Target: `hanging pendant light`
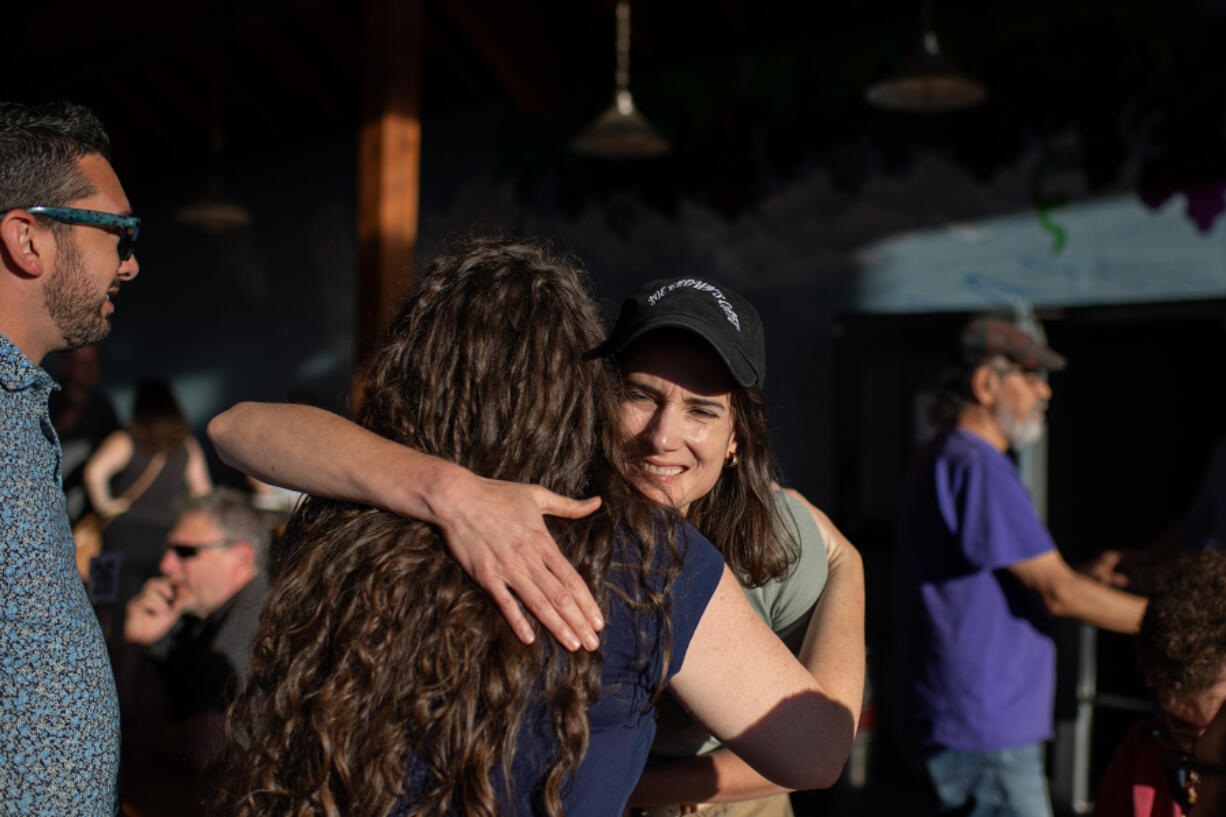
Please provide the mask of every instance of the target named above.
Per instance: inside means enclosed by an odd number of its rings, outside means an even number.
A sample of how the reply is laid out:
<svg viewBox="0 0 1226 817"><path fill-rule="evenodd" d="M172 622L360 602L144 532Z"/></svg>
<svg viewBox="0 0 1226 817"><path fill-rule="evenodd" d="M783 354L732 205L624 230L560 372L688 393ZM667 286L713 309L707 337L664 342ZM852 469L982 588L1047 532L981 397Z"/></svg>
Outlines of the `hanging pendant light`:
<svg viewBox="0 0 1226 817"><path fill-rule="evenodd" d="M619 159L632 159L649 158L665 154L671 149L669 144L636 109L629 88L630 11L628 0L621 0L616 6L617 28L617 66L615 74L616 93L613 104L570 143L571 150L577 153L598 158Z"/></svg>
<svg viewBox="0 0 1226 817"><path fill-rule="evenodd" d="M223 184L218 169L224 141L220 124L215 122L211 130L210 139L211 167L209 177L200 193L176 211L175 217L181 223L215 234L248 227L252 221L252 214L248 208L228 193Z"/></svg>
<svg viewBox="0 0 1226 817"><path fill-rule="evenodd" d="M931 22L931 9L930 0L923 2L923 31L919 47L894 75L871 85L864 93L869 104L886 110L925 113L951 112L973 107L985 101L988 94L984 85L961 71L950 59L943 54Z"/></svg>
<svg viewBox="0 0 1226 817"><path fill-rule="evenodd" d="M220 233L249 226L253 220L250 210L226 191L217 173L213 171L199 195L177 210L175 214L177 220L181 223L196 227L211 233Z"/></svg>

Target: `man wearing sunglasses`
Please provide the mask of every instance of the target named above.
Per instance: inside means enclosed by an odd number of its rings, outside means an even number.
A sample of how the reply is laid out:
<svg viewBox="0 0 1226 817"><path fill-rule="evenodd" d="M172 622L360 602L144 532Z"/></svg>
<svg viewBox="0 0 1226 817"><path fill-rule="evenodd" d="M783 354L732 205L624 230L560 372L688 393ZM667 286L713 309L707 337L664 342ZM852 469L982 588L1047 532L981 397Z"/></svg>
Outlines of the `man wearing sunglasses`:
<svg viewBox="0 0 1226 817"><path fill-rule="evenodd" d="M1100 784L1094 808L1094 817L1173 817L1223 814L1221 798L1215 807L1209 799L1226 791L1226 554L1211 551L1166 564L1155 572L1152 595L1135 643L1139 666L1146 680L1157 696L1159 714L1136 725L1118 748Z"/></svg>
<svg viewBox="0 0 1226 817"><path fill-rule="evenodd" d="M1145 601L1078 574L1061 557L1006 451L1034 443L1043 432L1044 414L1052 393L1044 371L1064 368L1065 359L1017 325L996 318L980 318L968 324L961 338L961 362L952 370L936 403L933 419L942 430L916 456L909 470L898 514L897 595L899 706L901 732L917 774L941 811L977 817L1050 817L1052 810L1043 768L1043 742L1051 737L1055 683L1055 649L1051 616L1071 616L1114 631L1136 632Z"/></svg>
<svg viewBox="0 0 1226 817"><path fill-rule="evenodd" d="M109 160L109 139L98 120L87 109L65 103L37 106L0 102L0 386L0 600L0 802L16 813L39 815L71 814L110 817L115 811L119 747L119 720L115 686L102 635L75 570L75 551L61 487L60 448L48 416L48 397L55 384L39 366L46 353L98 341L108 333L114 306L110 298L139 271L132 247L140 226Z"/></svg>
<svg viewBox="0 0 1226 817"><path fill-rule="evenodd" d="M268 591L265 569L272 537L267 523L243 493L224 488L186 502L167 538L167 547L159 566L161 575L150 580L126 607L123 648L117 657L116 670L124 721L125 798L138 808L149 786L168 779L188 780L216 760L221 747L225 708L249 674L251 644ZM172 774L149 773L149 760L178 767Z"/></svg>

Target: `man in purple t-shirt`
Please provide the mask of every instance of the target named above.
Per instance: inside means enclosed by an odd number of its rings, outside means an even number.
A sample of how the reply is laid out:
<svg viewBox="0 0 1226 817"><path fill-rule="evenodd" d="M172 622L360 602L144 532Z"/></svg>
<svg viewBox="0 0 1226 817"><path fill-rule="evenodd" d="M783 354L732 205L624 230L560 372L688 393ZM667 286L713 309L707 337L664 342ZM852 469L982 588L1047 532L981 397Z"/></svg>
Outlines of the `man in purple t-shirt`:
<svg viewBox="0 0 1226 817"><path fill-rule="evenodd" d="M930 783L941 810L970 815L1021 815L1043 817L1052 814L1042 762L1042 742L1050 737L1055 676L1054 644L1050 634L1051 615L1071 616L1117 632L1136 632L1145 602L1074 572L1058 553L1006 451L1033 443L1041 436L1050 389L1045 372L1064 368L1065 359L1016 325L989 317L969 323L962 336L962 363L947 379L934 413L942 430L911 463L899 513L897 595L901 732L916 765Z"/></svg>

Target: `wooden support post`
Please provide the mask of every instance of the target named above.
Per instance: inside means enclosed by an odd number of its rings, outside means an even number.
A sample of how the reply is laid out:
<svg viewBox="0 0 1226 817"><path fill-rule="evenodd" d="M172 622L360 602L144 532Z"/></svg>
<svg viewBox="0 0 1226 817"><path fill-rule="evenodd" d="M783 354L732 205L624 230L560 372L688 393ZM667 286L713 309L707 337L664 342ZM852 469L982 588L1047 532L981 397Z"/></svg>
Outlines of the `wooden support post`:
<svg viewBox="0 0 1226 817"><path fill-rule="evenodd" d="M358 270L355 365L361 371L411 285L413 256L417 236L420 174L420 127L419 110L424 0L365 0L365 112L359 140L358 197Z"/></svg>

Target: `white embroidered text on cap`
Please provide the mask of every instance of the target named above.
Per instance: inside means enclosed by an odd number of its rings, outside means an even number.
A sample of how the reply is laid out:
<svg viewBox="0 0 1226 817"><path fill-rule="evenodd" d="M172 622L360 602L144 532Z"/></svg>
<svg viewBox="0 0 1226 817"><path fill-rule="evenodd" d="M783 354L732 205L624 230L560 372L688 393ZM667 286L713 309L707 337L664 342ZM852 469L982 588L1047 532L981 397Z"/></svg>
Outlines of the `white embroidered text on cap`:
<svg viewBox="0 0 1226 817"><path fill-rule="evenodd" d="M662 296L680 287L685 287L700 291L712 293L728 320L740 332L740 321L736 312L720 290L712 284L700 280L687 278L674 281L651 294L647 300L653 307Z"/></svg>

